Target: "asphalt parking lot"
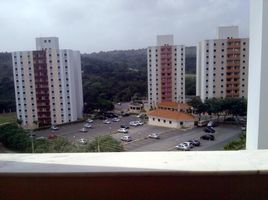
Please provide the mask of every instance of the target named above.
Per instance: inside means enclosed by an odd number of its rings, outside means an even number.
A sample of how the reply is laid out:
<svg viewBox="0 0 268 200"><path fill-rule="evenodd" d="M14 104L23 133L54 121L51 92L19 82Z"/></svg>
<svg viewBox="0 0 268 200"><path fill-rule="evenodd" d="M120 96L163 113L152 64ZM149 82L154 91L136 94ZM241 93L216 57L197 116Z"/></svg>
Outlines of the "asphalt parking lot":
<svg viewBox="0 0 268 200"><path fill-rule="evenodd" d="M84 127L82 126L86 123L84 122L76 123L65 125L59 127L60 129L56 131L53 131L49 129L44 130L36 131L36 137L40 137L41 136L46 137L51 133L52 133L58 136L62 136L72 141L77 140L81 138L85 138L91 141L94 137L104 135L114 135L120 127L122 125L129 125L130 120L131 121L136 121L140 119L135 116L129 116L127 117L120 117L120 121L118 122L111 122L111 124L105 124L104 125L103 120L94 120L92 124L92 128L88 128L88 132L83 133L78 130Z"/></svg>
<svg viewBox="0 0 268 200"><path fill-rule="evenodd" d="M90 141L91 140L98 136L105 135L112 135L116 140L120 141L120 139L123 135L127 135L131 136L132 140L131 142L122 142L123 146L126 151L177 151L175 146L181 143L191 139L198 139L205 134L202 128L195 128L187 130L180 130L168 128L152 126L145 124L141 126L136 127L129 126L130 121L136 121L140 119L135 116L130 116L126 117L120 117L120 122L111 122L111 124L104 124L102 120L95 120L92 124L93 128L87 130L89 131L85 133L78 131L83 127L84 123L78 123L61 126L59 131L51 131L50 129L42 130L36 132L36 137L41 137L39 136L47 137L50 133L54 133L58 136L62 136L72 141L77 142L80 138L84 138ZM216 133L214 133L215 137L215 141L207 141L201 140L201 146L193 148L192 151L211 150L223 150L224 145L229 142L233 140L238 138L240 133L240 127L236 125L221 125L215 128ZM130 127L128 134L118 133L117 130L124 124ZM152 139L148 138L148 134L156 133L160 135L160 139Z"/></svg>

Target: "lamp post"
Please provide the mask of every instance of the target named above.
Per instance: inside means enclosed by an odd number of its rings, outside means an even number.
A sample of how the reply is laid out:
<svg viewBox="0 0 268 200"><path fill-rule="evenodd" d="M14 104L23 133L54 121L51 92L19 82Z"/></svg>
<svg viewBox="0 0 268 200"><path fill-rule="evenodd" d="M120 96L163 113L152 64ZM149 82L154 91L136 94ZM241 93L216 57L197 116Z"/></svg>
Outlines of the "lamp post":
<svg viewBox="0 0 268 200"><path fill-rule="evenodd" d="M35 135L34 135L32 130L30 131L31 143L32 149L32 153L34 153L34 143L33 139Z"/></svg>

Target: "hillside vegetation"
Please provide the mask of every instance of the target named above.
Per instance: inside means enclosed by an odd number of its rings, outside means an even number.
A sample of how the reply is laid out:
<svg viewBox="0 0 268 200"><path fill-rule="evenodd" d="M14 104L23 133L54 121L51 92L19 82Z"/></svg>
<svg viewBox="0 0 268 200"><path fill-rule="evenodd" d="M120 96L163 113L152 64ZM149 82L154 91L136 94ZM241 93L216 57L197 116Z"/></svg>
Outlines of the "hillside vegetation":
<svg viewBox="0 0 268 200"><path fill-rule="evenodd" d="M147 60L146 49L113 51L86 54L82 54L81 57L82 69L83 89L85 108L85 112L89 112L95 109L109 110L113 108L112 102L124 101L128 101L136 99L146 98L147 92ZM14 85L12 71L12 62L10 53L0 53L0 113L7 112L14 112L16 108L15 103ZM195 47L187 47L186 52L186 73L195 73ZM195 80L192 78L186 78L186 94L194 95L195 89Z"/></svg>

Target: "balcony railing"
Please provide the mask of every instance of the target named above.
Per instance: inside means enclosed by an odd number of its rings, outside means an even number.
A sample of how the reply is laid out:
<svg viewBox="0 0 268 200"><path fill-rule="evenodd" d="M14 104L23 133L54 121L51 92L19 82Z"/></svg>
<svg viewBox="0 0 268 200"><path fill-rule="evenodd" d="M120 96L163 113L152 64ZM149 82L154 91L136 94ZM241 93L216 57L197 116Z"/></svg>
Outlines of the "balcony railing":
<svg viewBox="0 0 268 200"><path fill-rule="evenodd" d="M209 152L160 152L154 153L150 152L142 153L96 153L56 154L0 154L0 189L1 199L113 199L176 199L179 197L188 197L185 199L204 199L231 200L236 199L250 200L254 199L263 200L267 199L268 192L267 188L268 182L268 150L261 151Z"/></svg>

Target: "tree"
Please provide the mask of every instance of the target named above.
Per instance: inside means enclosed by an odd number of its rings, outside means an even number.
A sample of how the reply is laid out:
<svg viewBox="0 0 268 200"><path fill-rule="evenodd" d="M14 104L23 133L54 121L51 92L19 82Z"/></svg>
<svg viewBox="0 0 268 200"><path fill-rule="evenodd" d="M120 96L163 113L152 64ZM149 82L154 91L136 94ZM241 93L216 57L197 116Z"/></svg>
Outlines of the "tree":
<svg viewBox="0 0 268 200"><path fill-rule="evenodd" d="M207 111L207 105L202 102L200 98L201 97L194 97L190 103L190 104L193 108L195 113L199 115L199 121L201 117L201 114Z"/></svg>
<svg viewBox="0 0 268 200"><path fill-rule="evenodd" d="M20 127L22 125L23 121L22 119L17 119L17 123Z"/></svg>
<svg viewBox="0 0 268 200"><path fill-rule="evenodd" d="M8 124L0 126L0 142L4 144L7 147L16 151L23 152L31 152L30 148L31 146L31 142L29 137L26 133L22 128L18 127L18 125L14 123L10 123L12 124Z"/></svg>
<svg viewBox="0 0 268 200"><path fill-rule="evenodd" d="M190 95L192 96L196 94L196 78L193 76L186 76L185 81L185 85L186 95Z"/></svg>
<svg viewBox="0 0 268 200"><path fill-rule="evenodd" d="M223 108L224 100L220 98L213 98L211 99L207 99L205 102L207 110L207 113L208 111L209 115L216 114L218 117L219 120L220 112L221 114L223 112Z"/></svg>
<svg viewBox="0 0 268 200"><path fill-rule="evenodd" d="M116 140L112 137L108 135L107 136L103 136L95 137L95 138L92 142L88 143L86 147L85 146L85 151L90 152L119 152L123 151L123 146Z"/></svg>

